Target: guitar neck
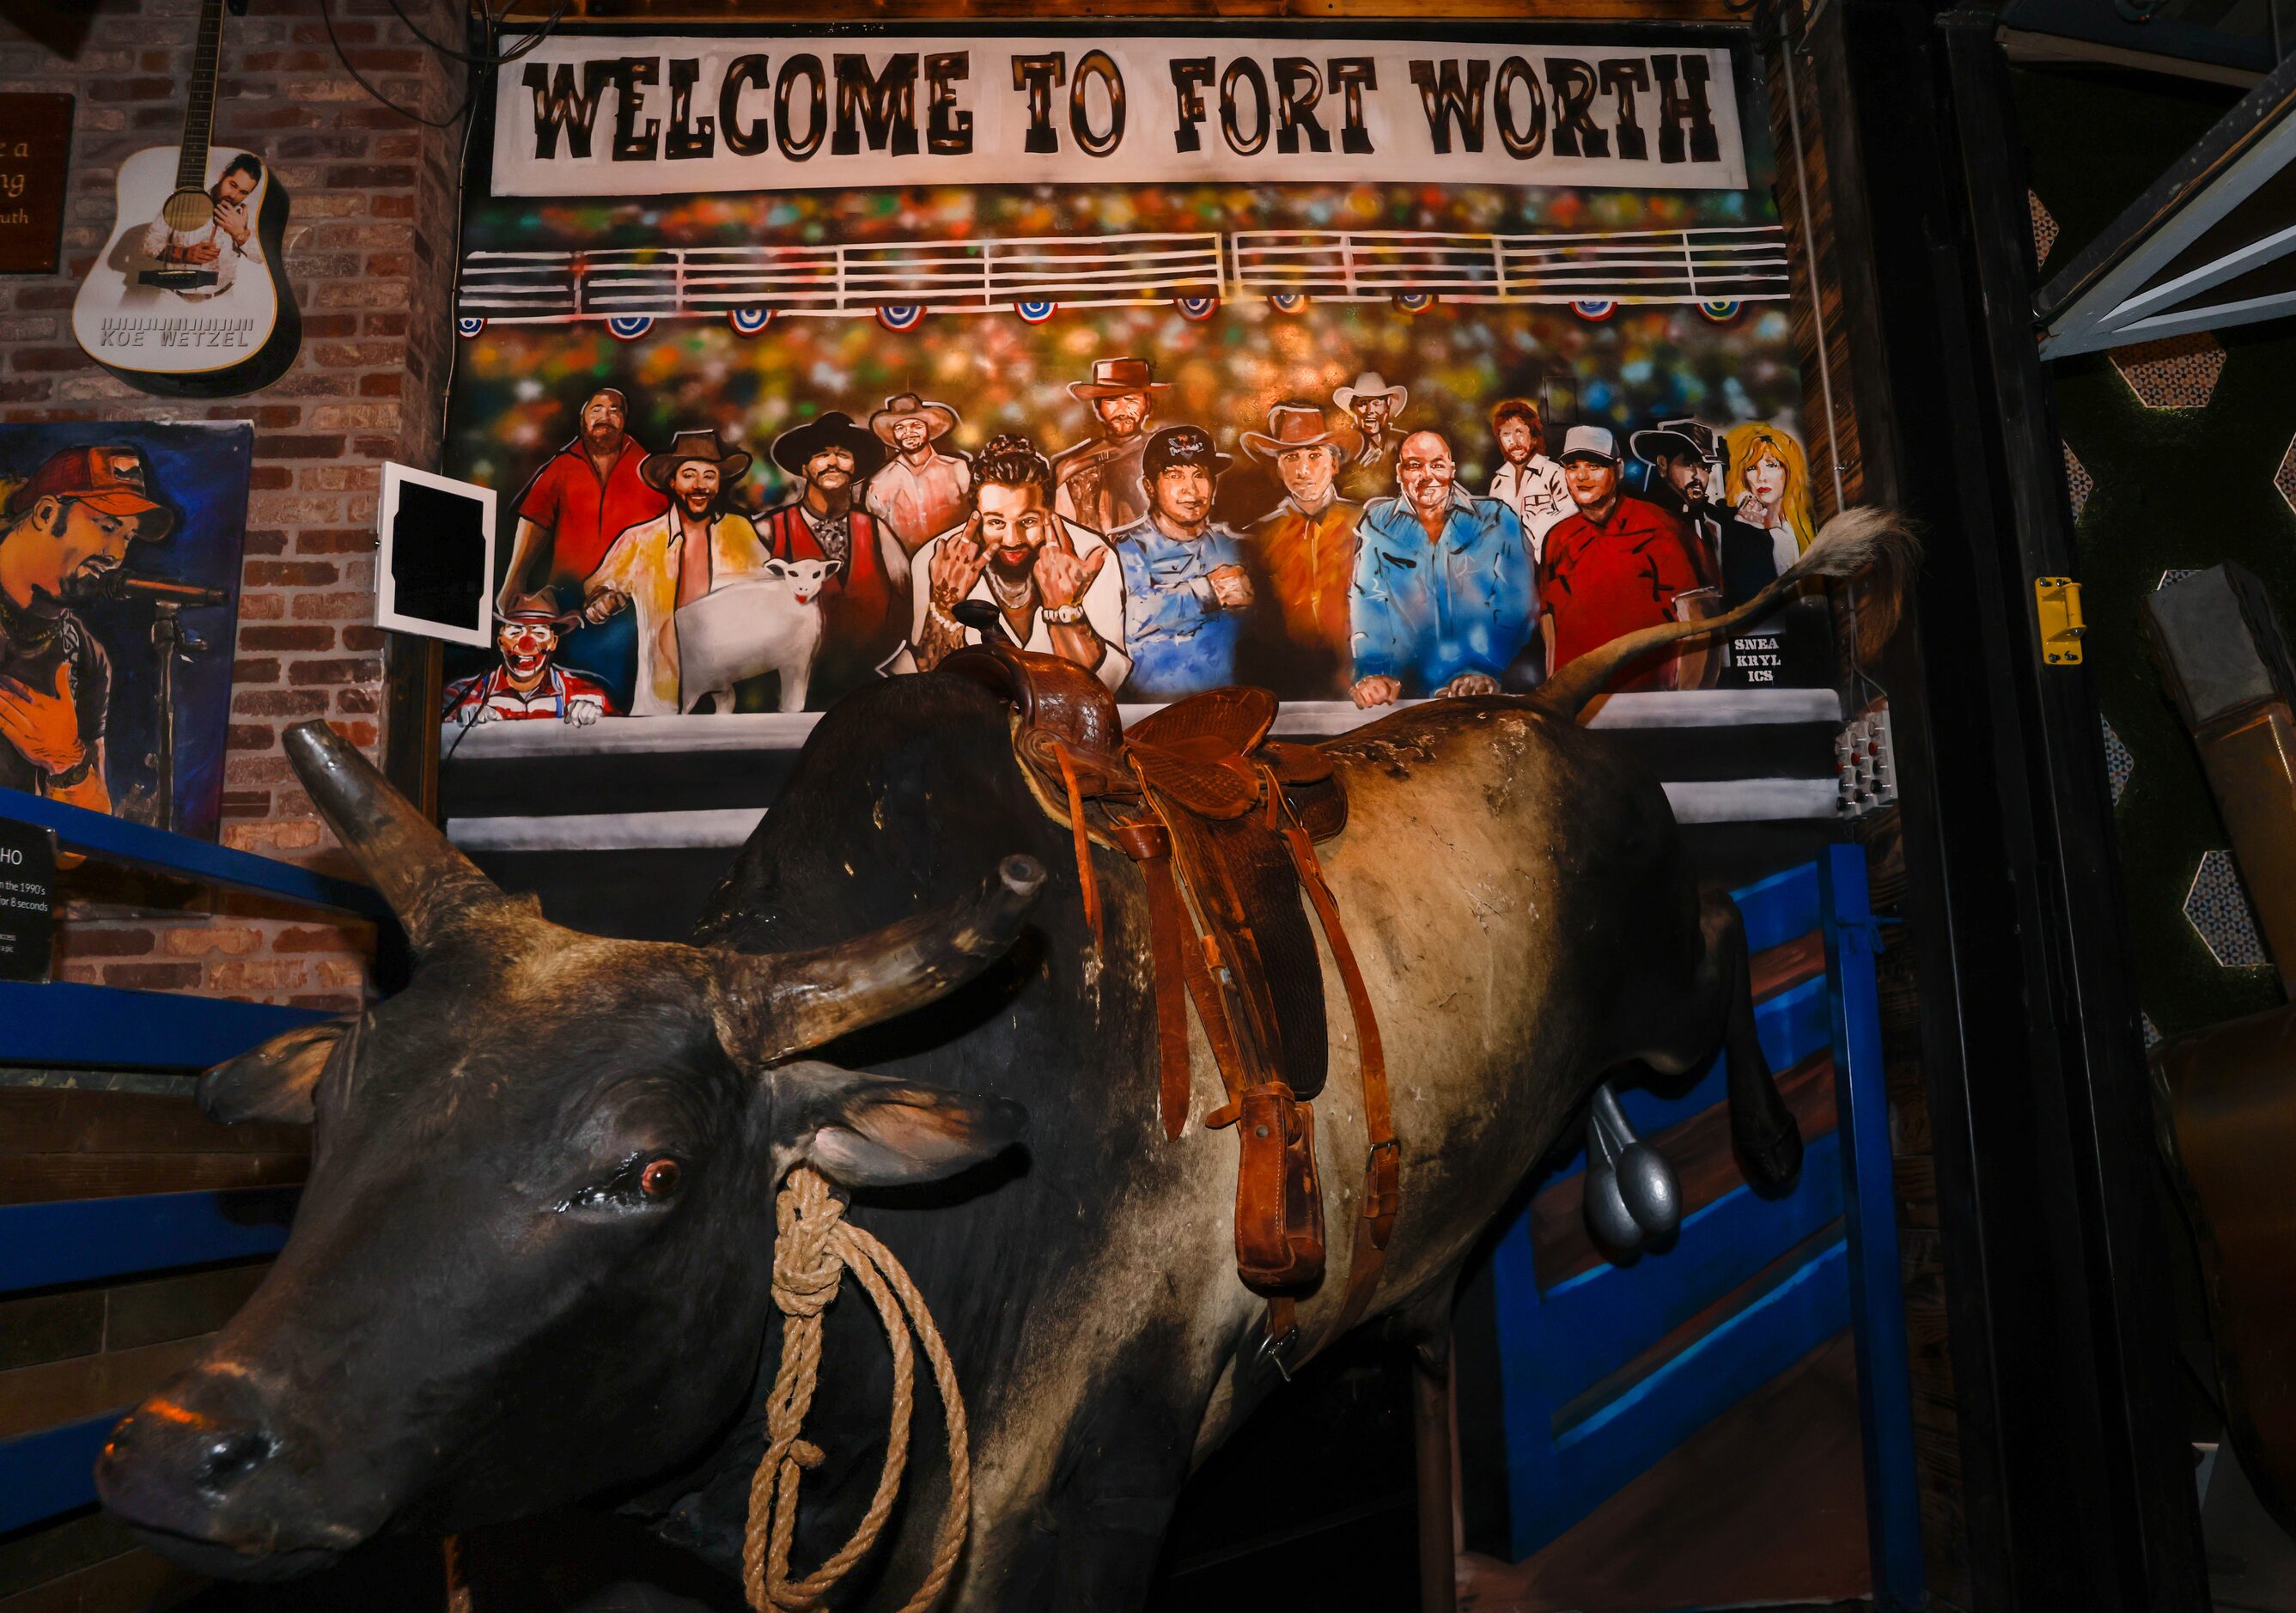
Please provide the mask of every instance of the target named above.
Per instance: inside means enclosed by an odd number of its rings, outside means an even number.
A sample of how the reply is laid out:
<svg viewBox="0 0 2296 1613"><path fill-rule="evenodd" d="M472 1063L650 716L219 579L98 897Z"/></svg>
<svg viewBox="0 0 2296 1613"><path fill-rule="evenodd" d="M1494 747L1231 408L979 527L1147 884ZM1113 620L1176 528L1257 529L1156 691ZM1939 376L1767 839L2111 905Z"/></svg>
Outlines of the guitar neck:
<svg viewBox="0 0 2296 1613"><path fill-rule="evenodd" d="M204 189L219 70L220 45L225 0L202 0L176 177L177 190Z"/></svg>

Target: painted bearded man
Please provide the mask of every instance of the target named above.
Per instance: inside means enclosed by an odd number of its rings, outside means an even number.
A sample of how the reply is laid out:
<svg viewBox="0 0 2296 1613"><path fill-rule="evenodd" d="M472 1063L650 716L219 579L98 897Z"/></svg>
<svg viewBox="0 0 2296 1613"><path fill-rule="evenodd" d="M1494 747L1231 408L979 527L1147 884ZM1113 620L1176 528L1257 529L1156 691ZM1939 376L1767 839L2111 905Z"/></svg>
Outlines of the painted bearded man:
<svg viewBox="0 0 2296 1613"><path fill-rule="evenodd" d="M929 542L914 557L911 641L891 668L897 672L931 670L956 648L981 642L979 631L958 619L954 609L966 601L993 604L1013 642L1034 652L1060 655L1091 671L1112 692L1122 684L1132 668L1126 647L1123 569L1100 535L1054 512L1052 468L1025 436L1007 435L993 438L973 463L972 509L964 524Z"/></svg>
<svg viewBox="0 0 2296 1613"><path fill-rule="evenodd" d="M632 716L674 716L680 710L681 680L676 612L736 577L757 572L767 558L751 520L729 505L728 496L753 463L749 452L728 452L712 429L677 431L668 451L646 456L640 468L644 482L671 500L667 512L621 531L585 585L583 616L593 624L603 622L626 608L633 608L637 628L637 670L629 710Z"/></svg>
<svg viewBox="0 0 2296 1613"><path fill-rule="evenodd" d="M0 528L0 785L104 813L112 807L103 773L103 741L112 674L105 651L71 604L87 600L125 561L131 541L159 542L173 528L174 515L151 495L144 457L134 446L102 446L66 450L53 455L7 498Z"/></svg>
<svg viewBox="0 0 2296 1613"><path fill-rule="evenodd" d="M512 555L497 596L497 610L509 613L530 590L546 589L569 598L594 570L617 536L629 528L663 516L670 502L666 494L640 477L647 450L627 430L628 405L622 391L603 387L584 399L577 437L549 459L519 496Z"/></svg>
<svg viewBox="0 0 2296 1613"><path fill-rule="evenodd" d="M942 451L939 444L960 423L956 410L947 404L922 399L913 392L892 397L869 419L869 429L893 454L868 481L864 504L871 515L898 539L906 555L912 555L930 539L962 521L966 512L971 479L970 463L963 454Z"/></svg>

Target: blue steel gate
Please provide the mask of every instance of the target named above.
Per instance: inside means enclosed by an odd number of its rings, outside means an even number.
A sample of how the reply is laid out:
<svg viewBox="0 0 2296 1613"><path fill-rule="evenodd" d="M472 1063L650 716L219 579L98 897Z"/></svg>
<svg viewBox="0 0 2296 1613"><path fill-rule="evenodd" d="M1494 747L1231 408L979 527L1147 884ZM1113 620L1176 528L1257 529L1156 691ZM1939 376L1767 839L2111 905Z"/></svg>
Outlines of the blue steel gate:
<svg viewBox="0 0 2296 1613"><path fill-rule="evenodd" d="M283 1246L298 1189L276 1186L122 1195L56 1201L0 1203L0 1300L38 1290L172 1272L275 1253ZM195 1074L288 1029L330 1017L317 1011L82 984L0 982L0 1064L42 1069L119 1069ZM386 908L370 888L14 790L0 788L0 817L52 830L62 849L176 878L390 921ZM94 1502L92 1465L111 1429L128 1408L124 1403L0 1440L0 1536L60 1517Z"/></svg>
<svg viewBox="0 0 2296 1613"><path fill-rule="evenodd" d="M1523 1560L1578 1523L1701 1428L1844 1330L1854 1331L1874 1592L1883 1607L1917 1607L1923 1595L1909 1388L1874 960L1877 947L1862 848L1835 845L1819 858L1734 892L1747 921L1760 1043L1806 1136L1805 1166L1792 1192L1774 1201L1756 1195L1729 1161L1725 1058L1719 1054L1687 1090L1666 1096L1635 1088L1620 1095L1639 1135L1658 1141L1684 1174L1685 1221L1674 1246L1622 1265L1605 1260L1586 1234L1581 1212L1584 1151L1558 1170L1498 1241L1493 1257L1513 1559Z"/></svg>

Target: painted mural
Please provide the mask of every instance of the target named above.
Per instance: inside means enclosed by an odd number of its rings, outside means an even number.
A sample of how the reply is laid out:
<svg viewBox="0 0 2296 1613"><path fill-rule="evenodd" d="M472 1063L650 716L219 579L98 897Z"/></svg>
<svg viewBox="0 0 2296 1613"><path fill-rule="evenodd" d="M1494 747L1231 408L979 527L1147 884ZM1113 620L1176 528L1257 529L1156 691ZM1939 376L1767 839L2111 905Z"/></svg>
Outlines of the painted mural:
<svg viewBox="0 0 2296 1613"><path fill-rule="evenodd" d="M446 470L499 490L504 514L494 651L453 653L442 710L442 807L459 845L562 921L619 936L676 938L776 798L813 712L993 634L1078 663L1136 708L1237 681L1273 688L1294 737L1329 735L1413 700L1531 686L1617 635L1742 603L1813 540L1813 495L1766 117L1732 35L1598 25L1491 33L1253 27L1243 35L784 32L554 35L500 78L467 192ZM1463 1501L1472 1576L1490 1606L1644 1608L1854 1597L1869 1589L1840 1163L1820 857L1836 821L1838 702L1827 602L1815 597L1705 650L1633 667L1609 715L1686 824L1703 872L1738 888L1759 956L1758 1028L1812 1150L1795 1192L1765 1200L1731 1162L1721 1062L1620 1101L1693 1188L1679 1240L1630 1258L1597 1248L1585 1217L1583 1156L1553 1159L1461 1311ZM644 858L634 878L602 879L603 857ZM1663 1517L1675 1550L1631 1549Z"/></svg>
<svg viewBox="0 0 2296 1613"><path fill-rule="evenodd" d="M252 446L251 426L110 422L0 425L0 785L203 838L215 837L221 804L237 602Z"/></svg>
<svg viewBox="0 0 2296 1613"><path fill-rule="evenodd" d="M1092 37L555 37L502 86L466 225L448 468L510 498L496 651L454 665L443 716L450 725L820 710L866 681L923 669L987 632L1078 661L1127 702L1155 703L1235 681L1365 708L1435 695L1526 687L1613 635L1739 603L1798 555L1812 531L1782 240L1767 197L1768 159L1728 50L1658 50L1558 31L1552 44L1346 37L1193 40ZM1638 690L1830 682L1830 667L1783 624L1636 670Z"/></svg>

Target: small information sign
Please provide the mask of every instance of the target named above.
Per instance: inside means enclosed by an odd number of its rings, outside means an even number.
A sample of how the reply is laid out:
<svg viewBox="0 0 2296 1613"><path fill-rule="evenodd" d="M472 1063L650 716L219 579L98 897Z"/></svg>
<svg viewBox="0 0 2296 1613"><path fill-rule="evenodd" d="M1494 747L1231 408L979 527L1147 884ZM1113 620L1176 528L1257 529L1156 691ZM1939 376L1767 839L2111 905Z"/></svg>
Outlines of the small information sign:
<svg viewBox="0 0 2296 1613"><path fill-rule="evenodd" d="M51 978L56 852L53 831L0 819L0 980L45 982Z"/></svg>
<svg viewBox="0 0 2296 1613"><path fill-rule="evenodd" d="M58 93L0 93L0 274L52 274L58 266L69 164L74 96Z"/></svg>

